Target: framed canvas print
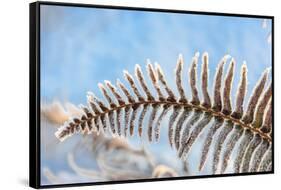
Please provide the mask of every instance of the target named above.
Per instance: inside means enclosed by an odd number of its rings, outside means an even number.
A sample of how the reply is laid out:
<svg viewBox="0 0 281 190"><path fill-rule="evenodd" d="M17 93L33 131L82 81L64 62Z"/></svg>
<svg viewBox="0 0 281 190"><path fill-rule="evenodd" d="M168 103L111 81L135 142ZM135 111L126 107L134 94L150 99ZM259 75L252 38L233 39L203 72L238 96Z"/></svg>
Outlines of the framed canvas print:
<svg viewBox="0 0 281 190"><path fill-rule="evenodd" d="M274 98L273 93L274 79L274 18L270 16L201 12L94 5L42 2L30 3L30 186L36 188L137 182L259 174L274 173L274 138L273 112Z"/></svg>

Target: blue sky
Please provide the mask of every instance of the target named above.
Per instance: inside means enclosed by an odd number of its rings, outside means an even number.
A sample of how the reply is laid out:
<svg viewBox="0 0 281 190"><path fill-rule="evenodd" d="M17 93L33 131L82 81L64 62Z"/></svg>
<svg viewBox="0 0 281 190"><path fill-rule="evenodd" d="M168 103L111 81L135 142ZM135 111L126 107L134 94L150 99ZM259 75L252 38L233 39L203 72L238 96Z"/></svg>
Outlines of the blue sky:
<svg viewBox="0 0 281 190"><path fill-rule="evenodd" d="M108 79L114 83L119 78L125 83L123 76L124 68L132 74L135 64L140 64L144 71L147 57L153 62L157 61L161 65L172 88L176 89L174 81L174 70L179 53L183 54L185 62L184 70L187 74L190 61L195 52L208 52L210 60L209 64L210 70L209 80L213 79L216 67L220 59L226 54L230 54L237 62L232 94L234 97L239 78L240 67L245 59L248 67L248 96L263 70L271 66L271 45L267 40L271 26L271 20L267 20L267 28L262 27L263 19L183 14L118 10L41 5L41 48L41 99L43 103L54 100L67 101L77 104L86 104L86 91L92 91L100 97L102 97L96 84ZM60 145L60 150L64 150L62 154L56 153L53 157L42 150L42 167L48 166L55 171L68 168L63 154L75 143ZM164 146L153 147L160 154L168 151L167 160L171 161L173 151ZM186 74L183 82L186 87L188 82ZM209 92L212 93L212 82L209 82ZM162 139L162 143L167 143L167 139ZM190 98L190 93L186 90L187 94ZM198 69L202 68L199 63ZM47 183L44 178L42 182Z"/></svg>
<svg viewBox="0 0 281 190"><path fill-rule="evenodd" d="M41 10L41 90L43 101L50 101L54 99L65 100L78 104L86 102L85 93L90 90L99 95L97 83L106 79L115 82L117 78L122 78L124 69L132 72L135 64L139 64L143 67L147 58L158 62L166 73L168 79L173 80L174 76L170 71L174 69L178 54L183 53L187 72L190 60L196 51L209 53L210 61L210 80L214 74L214 69L221 57L225 54L229 54L237 60L236 73L238 73L243 60L247 61L249 72L249 90L253 87L253 83L264 69L271 66L271 44L267 43L267 37L270 32L270 20L268 20L268 29L262 29L262 19L218 16L195 15L168 13L155 13L139 11L112 10L58 6L42 5ZM237 75L234 82L238 81L239 77Z"/></svg>

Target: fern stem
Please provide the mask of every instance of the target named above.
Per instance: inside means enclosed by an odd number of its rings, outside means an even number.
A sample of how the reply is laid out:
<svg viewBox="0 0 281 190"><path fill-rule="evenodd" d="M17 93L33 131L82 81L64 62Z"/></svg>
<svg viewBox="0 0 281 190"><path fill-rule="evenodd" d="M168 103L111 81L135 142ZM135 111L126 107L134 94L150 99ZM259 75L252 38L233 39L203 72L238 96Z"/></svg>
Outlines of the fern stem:
<svg viewBox="0 0 281 190"><path fill-rule="evenodd" d="M246 124L240 120L236 119L229 115L226 115L220 112L221 111L216 111L210 108L207 108L200 105L194 105L189 103L175 102L169 101L163 100L165 101L153 100L142 100L144 101L139 101L132 103L127 103L123 105L120 105L110 109L106 110L103 112L93 116L87 119L92 119L98 117L104 116L106 114L110 112L116 111L123 108L130 107L134 107L142 105L149 105L147 104L155 105L153 104L159 105L163 104L164 105L177 106L184 107L188 107L193 109L197 109L208 113L213 115L215 117L219 117L225 119L223 120L228 120L234 123L235 124L240 126L246 129L250 129L253 133L257 133L258 134L264 139L271 143L272 141L271 136L267 134L262 132L259 128L256 128L250 124Z"/></svg>

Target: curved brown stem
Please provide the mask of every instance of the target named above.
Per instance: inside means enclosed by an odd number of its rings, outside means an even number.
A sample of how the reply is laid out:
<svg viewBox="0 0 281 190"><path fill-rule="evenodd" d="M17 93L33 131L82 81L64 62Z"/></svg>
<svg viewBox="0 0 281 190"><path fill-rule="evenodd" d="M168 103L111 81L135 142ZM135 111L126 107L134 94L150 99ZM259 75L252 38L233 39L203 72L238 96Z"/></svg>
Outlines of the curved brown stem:
<svg viewBox="0 0 281 190"><path fill-rule="evenodd" d="M212 108L207 108L200 105L195 105L188 103L177 102L164 100L163 101L155 100L143 100L136 102L132 103L128 103L121 105L115 107L107 110L97 115L93 115L85 120L81 121L81 123L86 122L95 118L100 117L111 112L127 107L136 107L140 105L150 104L169 105L173 105L185 107L188 107L210 113L213 116L220 117L225 120L229 120L235 124L240 125L241 127L250 129L253 133L257 133L258 134L264 139L271 143L273 141L272 140L271 136L261 131L260 129L256 128L250 124L246 124L242 121L238 119L233 118L231 115L226 115L221 112L213 110Z"/></svg>

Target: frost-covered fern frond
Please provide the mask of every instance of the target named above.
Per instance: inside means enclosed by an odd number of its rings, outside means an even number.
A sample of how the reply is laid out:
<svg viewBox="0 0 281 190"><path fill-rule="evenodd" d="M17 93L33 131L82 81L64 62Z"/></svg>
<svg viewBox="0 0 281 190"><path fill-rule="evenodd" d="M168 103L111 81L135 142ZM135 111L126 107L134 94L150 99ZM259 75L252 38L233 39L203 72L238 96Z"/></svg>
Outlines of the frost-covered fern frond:
<svg viewBox="0 0 281 190"><path fill-rule="evenodd" d="M265 171L271 169L271 148L272 140L271 136L272 120L272 87L270 83L267 88L269 69L265 69L250 96L248 103L244 102L247 90L247 67L244 62L240 70L240 81L236 90L235 104L232 105L231 95L233 80L235 73L235 60L227 55L222 58L217 67L213 83L213 92L211 96L208 90L209 80L209 60L207 52L202 55L201 76L197 76L197 67L199 60L199 53L196 53L192 59L188 73L183 71L184 61L181 54L178 59L175 71L175 83L177 91L173 90L170 86L171 81L167 81L159 64L152 65L149 60L146 67L147 75L145 77L139 64L135 66L135 78L128 71L124 71L124 77L129 85L123 84L119 79L115 85L108 81L97 84L107 102L101 100L94 94L89 92L87 96L88 100L88 106L80 106L84 113L82 116L72 118L57 130L56 136L62 141L76 133L89 133L103 131L108 131L115 135L122 136L134 135L136 129L139 136L143 137L143 128L147 130L148 141L159 141L161 128L165 122L168 123L168 137L170 145L177 150L179 158L186 159L199 136L205 130L207 134L201 153L200 162L198 169L202 170L206 162L211 145L214 144L214 149L212 157L212 173L225 173L231 155L236 145L238 152L234 162L234 172ZM188 77L189 88L183 86L184 75ZM190 100L185 94L189 89L192 96ZM228 61L229 63L226 73L224 75L224 68ZM199 93L199 86L202 92ZM242 106L246 104L246 109ZM220 160L221 164L218 169Z"/></svg>

